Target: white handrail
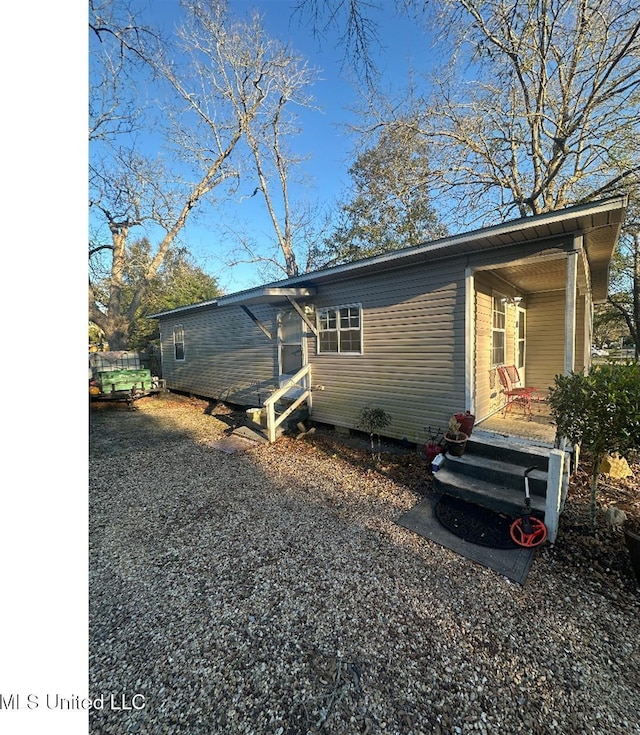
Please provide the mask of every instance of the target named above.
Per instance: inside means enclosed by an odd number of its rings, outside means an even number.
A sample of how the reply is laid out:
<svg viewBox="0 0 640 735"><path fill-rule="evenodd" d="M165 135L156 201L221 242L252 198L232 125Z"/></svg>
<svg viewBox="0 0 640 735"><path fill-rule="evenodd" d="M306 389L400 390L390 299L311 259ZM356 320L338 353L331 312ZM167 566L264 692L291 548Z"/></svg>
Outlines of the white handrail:
<svg viewBox="0 0 640 735"><path fill-rule="evenodd" d="M293 388L298 387L298 383L306 377L310 375L310 365L305 365L264 401L264 407L266 411L268 439L270 443L274 442L276 438L276 429L301 403L309 397L310 393L310 379L306 379L306 385L303 392L291 406L276 419L275 414L275 403L288 393Z"/></svg>

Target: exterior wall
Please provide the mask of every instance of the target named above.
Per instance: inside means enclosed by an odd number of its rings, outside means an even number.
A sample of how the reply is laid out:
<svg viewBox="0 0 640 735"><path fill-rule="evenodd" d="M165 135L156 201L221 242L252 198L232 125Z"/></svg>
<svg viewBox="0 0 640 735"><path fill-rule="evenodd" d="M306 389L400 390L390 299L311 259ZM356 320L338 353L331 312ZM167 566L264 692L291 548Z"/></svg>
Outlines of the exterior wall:
<svg viewBox="0 0 640 735"><path fill-rule="evenodd" d="M315 299L316 308L356 304L362 304L363 354L316 353L316 338L307 339L313 385L323 385L324 389L313 392L313 417L318 421L356 429L361 408L383 408L392 418L392 422L384 431L385 435L418 443L424 442L426 425L445 428L451 415L464 410L465 390L464 332L465 326L464 263L460 258L364 277L349 279L320 288Z"/></svg>
<svg viewBox="0 0 640 735"><path fill-rule="evenodd" d="M527 360L527 384L545 391L554 384L554 376L564 372L564 324L565 296L564 292L543 293L529 294L527 298L528 309Z"/></svg>
<svg viewBox="0 0 640 735"><path fill-rule="evenodd" d="M269 339L239 306L212 307L192 312L172 315L160 320L163 373L168 388L243 405L259 405L268 395L269 390L277 386L276 310L268 306L252 307L252 311L274 336L274 340ZM184 327L185 361L176 361L174 356L173 329L178 323Z"/></svg>
<svg viewBox="0 0 640 735"><path fill-rule="evenodd" d="M531 294L527 297L528 309L527 360L527 384L536 387L542 391L546 391L554 385L555 376L564 373L564 322L565 296L564 292ZM586 306L584 296L577 297L576 320L576 344L574 370L580 373L585 367L585 310Z"/></svg>
<svg viewBox="0 0 640 735"><path fill-rule="evenodd" d="M504 403L501 391L502 388L496 368L491 362L492 300L494 292L508 297L514 293L514 289L489 271L477 272L475 278L476 338L475 373L475 393L476 397L475 414L478 420L501 408ZM506 306L505 364L515 364L515 332L516 310L513 306Z"/></svg>
<svg viewBox="0 0 640 735"><path fill-rule="evenodd" d="M502 406L501 385L491 360L492 292L514 296L513 288L490 269L535 253L540 244L530 243L514 249L485 252L474 258L453 257L369 275L347 276L335 283L316 285L315 309L361 304L363 354L317 353L317 339L310 331L304 336L311 373L313 419L322 422L356 429L362 408L383 408L393 419L384 434L422 444L426 426L445 428L451 414L465 410L465 268L482 268L474 272L475 355L473 369L476 418L481 419ZM278 382L277 308L265 305L250 307L275 337L270 341L239 306L212 307L161 318L163 374L168 387L242 405L260 405ZM546 390L564 367L564 291L531 293L526 296L527 326L526 384ZM579 296L576 320L576 367L580 370L584 361L585 300ZM506 307L506 364L515 364L515 307ZM184 327L185 359L183 363L174 359L173 328L177 323Z"/></svg>

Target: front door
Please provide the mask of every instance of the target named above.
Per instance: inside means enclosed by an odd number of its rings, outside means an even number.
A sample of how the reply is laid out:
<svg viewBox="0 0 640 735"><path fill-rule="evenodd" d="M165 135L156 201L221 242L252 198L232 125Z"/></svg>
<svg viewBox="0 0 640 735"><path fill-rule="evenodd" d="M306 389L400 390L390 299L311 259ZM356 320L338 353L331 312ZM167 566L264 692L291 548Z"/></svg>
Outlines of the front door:
<svg viewBox="0 0 640 735"><path fill-rule="evenodd" d="M521 385L525 386L526 342L526 309L518 305L516 312L515 337L515 363L520 377Z"/></svg>
<svg viewBox="0 0 640 735"><path fill-rule="evenodd" d="M306 363L303 322L296 310L291 309L278 313L278 354L280 382L299 371Z"/></svg>

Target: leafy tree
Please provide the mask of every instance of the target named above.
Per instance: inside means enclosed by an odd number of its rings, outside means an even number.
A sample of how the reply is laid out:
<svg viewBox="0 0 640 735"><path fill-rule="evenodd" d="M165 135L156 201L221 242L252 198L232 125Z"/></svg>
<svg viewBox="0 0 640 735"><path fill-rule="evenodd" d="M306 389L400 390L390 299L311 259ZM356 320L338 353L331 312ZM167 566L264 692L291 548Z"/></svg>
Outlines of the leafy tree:
<svg viewBox="0 0 640 735"><path fill-rule="evenodd" d="M626 364L608 364L596 367L587 375L576 373L557 376L548 398L553 418L557 426L558 435L565 437L591 455L592 462L591 493L591 521L595 525L596 507L599 467L605 454L617 452L623 454L632 449L640 449L640 363L635 362Z"/></svg>
<svg viewBox="0 0 640 735"><path fill-rule="evenodd" d="M325 242L325 251L330 263L346 262L417 244L446 235L446 228L439 224L424 184L428 163L428 156L425 141L410 128L401 124L381 128L374 144L362 152L349 170L353 183L353 197L342 205L338 225Z"/></svg>
<svg viewBox="0 0 640 735"><path fill-rule="evenodd" d="M600 349L606 345L618 342L628 331L623 317L609 302L594 305L593 328L593 344Z"/></svg>
<svg viewBox="0 0 640 735"><path fill-rule="evenodd" d="M121 3L105 3L100 11L121 10L103 17L94 0L90 5L92 103L91 107L90 206L94 226L89 245L90 274L89 293L89 317L103 332L112 349L125 349L132 333L132 325L148 291L164 261L177 246L182 231L204 204L224 195L237 184L252 136L269 125L273 134L286 135L287 107L296 101L296 90L307 81L300 58L281 44L267 37L256 14L246 22L232 20L223 1L186 0L183 4L183 21L177 33L175 47L155 32L141 33L139 22L131 20ZM146 270L139 275L133 295L128 299L127 259L131 254L130 239L136 236L154 243L153 256L146 261ZM136 135L142 129L146 140L156 141L159 153L155 158L143 154ZM149 74L142 85L138 76L130 74L129 63L143 62ZM139 90L148 90L148 99L158 98L158 106L153 106ZM126 102L136 102L131 113Z"/></svg>
<svg viewBox="0 0 640 735"><path fill-rule="evenodd" d="M127 345L129 349L145 349L150 343L159 338L159 330L156 321L146 318L150 314L216 298L220 293L216 279L206 273L196 265L187 250L183 248L175 248L168 253L155 276L147 284L144 297L129 322L129 331L127 335ZM127 245L126 264L123 275L122 300L123 308L128 310L138 290L140 281L145 279L153 256L153 248L148 239L144 238ZM108 299L108 279L104 283L96 282L94 288L96 294L101 293ZM90 334L95 334L95 325L90 325Z"/></svg>

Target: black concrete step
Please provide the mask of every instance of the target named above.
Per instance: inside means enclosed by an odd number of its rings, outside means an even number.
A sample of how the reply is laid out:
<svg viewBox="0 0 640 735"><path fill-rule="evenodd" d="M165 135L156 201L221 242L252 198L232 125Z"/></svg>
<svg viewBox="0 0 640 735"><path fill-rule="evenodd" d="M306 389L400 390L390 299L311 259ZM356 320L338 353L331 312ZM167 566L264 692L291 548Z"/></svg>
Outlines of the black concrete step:
<svg viewBox="0 0 640 735"><path fill-rule="evenodd" d="M539 445L528 442L520 442L489 433L475 432L467 442L465 454L476 455L524 467L534 466L543 471L548 471L548 458L552 447Z"/></svg>
<svg viewBox="0 0 640 735"><path fill-rule="evenodd" d="M519 516L525 504L524 487L521 491L508 487L454 472L444 467L434 474L434 488L437 492L446 493L462 499L493 510L513 516ZM544 515L545 505L545 500L537 495L531 495L531 509Z"/></svg>
<svg viewBox="0 0 640 735"><path fill-rule="evenodd" d="M522 465L490 458L469 452L465 452L464 456L458 457L446 454L445 466L449 471L498 485L511 488L521 493L523 498L525 489L524 472L527 468ZM529 491L531 495L546 496L547 481L548 473L539 469L535 469L528 474L529 482ZM533 461L527 467L536 466Z"/></svg>

